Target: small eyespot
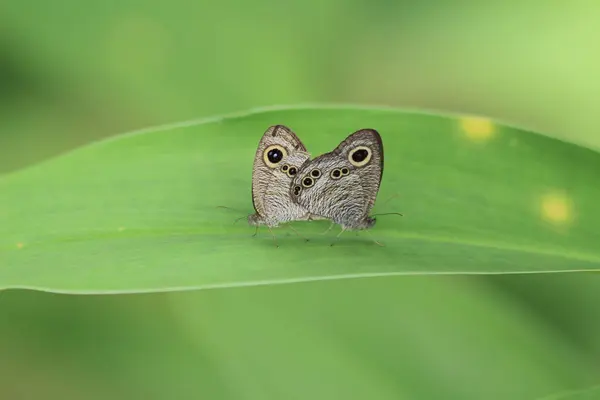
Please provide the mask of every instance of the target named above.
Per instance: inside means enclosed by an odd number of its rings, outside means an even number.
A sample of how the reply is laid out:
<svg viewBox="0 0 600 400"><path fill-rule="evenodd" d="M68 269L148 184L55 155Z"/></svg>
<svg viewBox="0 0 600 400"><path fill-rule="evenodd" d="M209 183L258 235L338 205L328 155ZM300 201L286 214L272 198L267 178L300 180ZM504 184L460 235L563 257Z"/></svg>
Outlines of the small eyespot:
<svg viewBox="0 0 600 400"><path fill-rule="evenodd" d="M345 167L341 169L341 174L344 175L348 175L349 173L349 169Z"/></svg>
<svg viewBox="0 0 600 400"><path fill-rule="evenodd" d="M290 167L286 164L284 164L281 168L281 169L283 172L287 172L289 168Z"/></svg>
<svg viewBox="0 0 600 400"><path fill-rule="evenodd" d="M348 158L349 162L353 165L359 167L366 165L370 161L372 157L372 153L369 147L363 146L359 146L349 152Z"/></svg>
<svg viewBox="0 0 600 400"><path fill-rule="evenodd" d="M320 170L316 169L315 169L311 171L311 176L315 178L319 178L321 175L321 174Z"/></svg>
<svg viewBox="0 0 600 400"><path fill-rule="evenodd" d="M296 175L297 173L297 169L294 167L290 167L287 173L288 175L288 176L292 177Z"/></svg>
<svg viewBox="0 0 600 400"><path fill-rule="evenodd" d="M297 185L297 186L294 187L293 192L295 196L298 196L301 190L301 187Z"/></svg>
<svg viewBox="0 0 600 400"><path fill-rule="evenodd" d="M302 181L302 185L307 188L313 186L315 182L313 178L307 176L305 177L304 177Z"/></svg>
<svg viewBox="0 0 600 400"><path fill-rule="evenodd" d="M278 145L271 145L265 149L263 155L263 159L266 165L271 168L276 168L279 163L287 156L287 151L282 146Z"/></svg>
<svg viewBox="0 0 600 400"><path fill-rule="evenodd" d="M332 179L338 179L340 178L342 174L339 168L336 168L331 171L330 175Z"/></svg>

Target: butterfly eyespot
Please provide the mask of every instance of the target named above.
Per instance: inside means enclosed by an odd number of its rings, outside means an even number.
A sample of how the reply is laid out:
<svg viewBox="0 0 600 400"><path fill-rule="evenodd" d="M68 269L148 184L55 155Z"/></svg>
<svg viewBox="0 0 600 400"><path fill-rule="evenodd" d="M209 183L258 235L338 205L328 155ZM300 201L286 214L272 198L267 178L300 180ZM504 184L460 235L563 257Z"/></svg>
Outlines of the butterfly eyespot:
<svg viewBox="0 0 600 400"><path fill-rule="evenodd" d="M295 196L298 196L301 190L301 187L297 185L297 186L294 187L293 192Z"/></svg>
<svg viewBox="0 0 600 400"><path fill-rule="evenodd" d="M313 186L315 182L313 178L307 176L302 179L302 185L307 188Z"/></svg>
<svg viewBox="0 0 600 400"><path fill-rule="evenodd" d="M321 174L320 170L316 169L315 169L313 170L312 170L310 175L315 178L319 178L321 175Z"/></svg>
<svg viewBox="0 0 600 400"><path fill-rule="evenodd" d="M263 155L263 159L266 165L271 168L276 168L279 163L287 156L287 152L283 146L277 145L271 145L265 149Z"/></svg>
<svg viewBox="0 0 600 400"><path fill-rule="evenodd" d="M297 169L294 167L290 167L288 171L287 172L288 176L292 177L296 175L297 173Z"/></svg>
<svg viewBox="0 0 600 400"><path fill-rule="evenodd" d="M330 174L331 178L335 179L339 179L340 178L342 174L340 169L338 168L336 168L332 170Z"/></svg>
<svg viewBox="0 0 600 400"><path fill-rule="evenodd" d="M344 175L348 175L349 173L349 169L345 167L341 169L341 174Z"/></svg>
<svg viewBox="0 0 600 400"><path fill-rule="evenodd" d="M286 164L284 164L281 168L281 169L283 172L287 172L289 168L290 167Z"/></svg>
<svg viewBox="0 0 600 400"><path fill-rule="evenodd" d="M372 153L369 147L363 146L359 146L349 152L348 158L349 162L354 166L361 167L367 164L371 159Z"/></svg>

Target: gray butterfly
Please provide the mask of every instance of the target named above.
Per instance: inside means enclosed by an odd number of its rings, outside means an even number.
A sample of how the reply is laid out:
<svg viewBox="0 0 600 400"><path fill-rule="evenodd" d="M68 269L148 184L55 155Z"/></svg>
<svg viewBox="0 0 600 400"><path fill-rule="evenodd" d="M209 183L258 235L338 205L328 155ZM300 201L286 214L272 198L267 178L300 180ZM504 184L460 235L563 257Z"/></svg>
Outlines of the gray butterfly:
<svg viewBox="0 0 600 400"><path fill-rule="evenodd" d="M379 190L384 168L383 144L379 133L372 129L362 129L350 135L331 152L324 154L304 163L295 176L289 188L291 199L310 213L328 219L342 227L340 234L346 230L357 230L373 228L377 220L369 215Z"/></svg>
<svg viewBox="0 0 600 400"><path fill-rule="evenodd" d="M306 208L291 199L289 190L292 180L297 174L303 164L310 159L310 155L302 142L288 127L281 125L276 125L268 128L261 138L255 155L252 176L252 199L255 212L247 217L248 223L253 226L265 226L270 230L286 222L305 220L322 219L308 212Z"/></svg>

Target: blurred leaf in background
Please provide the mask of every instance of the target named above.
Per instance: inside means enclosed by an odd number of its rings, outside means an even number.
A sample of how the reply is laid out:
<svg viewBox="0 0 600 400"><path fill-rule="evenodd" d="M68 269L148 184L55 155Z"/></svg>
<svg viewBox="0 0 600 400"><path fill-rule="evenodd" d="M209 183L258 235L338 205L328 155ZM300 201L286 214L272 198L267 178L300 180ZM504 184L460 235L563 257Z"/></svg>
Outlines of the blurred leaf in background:
<svg viewBox="0 0 600 400"><path fill-rule="evenodd" d="M498 399L534 399L571 389L586 388L596 383L600 368L598 364L598 335L593 346L586 345L523 299L497 287L492 279L471 277L418 277L414 276L325 282L167 294L100 296L71 296L19 291L6 291L1 299L0 334L3 339L0 382L6 398L127 398L300 399ZM568 275L523 276L530 286L559 286L565 291L587 293L587 301L598 303L598 274L585 276L587 287ZM582 306L587 303L568 300L574 319L588 320L587 331L600 331L596 311Z"/></svg>
<svg viewBox="0 0 600 400"><path fill-rule="evenodd" d="M582 1L549 4L545 1L511 2L430 1L417 3L406 1L299 1L279 3L270 0L205 2L124 0L116 2L61 0L51 2L5 0L1 5L3 47L11 49L11 56L1 61L21 68L22 82L14 90L27 91L30 84L43 76L44 84L27 95L27 106L16 111L17 128L5 121L14 112L2 111L0 130L5 150L13 166L101 136L150 125L211 115L262 105L320 101L352 102L432 108L483 114L598 147L595 117L600 100L600 83L591 78L600 68L600 2ZM25 146L34 139L36 146Z"/></svg>
<svg viewBox="0 0 600 400"><path fill-rule="evenodd" d="M146 126L272 104L330 101L431 108L483 114L600 149L596 112L600 103L600 83L595 77L600 69L600 3L591 1L550 2L386 1L223 1L219 2L155 1L83 2L59 0L53 2L4 0L0 6L0 171L7 172L95 139ZM598 385L600 350L599 289L598 274L541 276L392 278L189 293L102 297L73 297L21 291L3 292L0 296L0 395L8 399L199 398L223 399L340 398L475 399L534 399Z"/></svg>

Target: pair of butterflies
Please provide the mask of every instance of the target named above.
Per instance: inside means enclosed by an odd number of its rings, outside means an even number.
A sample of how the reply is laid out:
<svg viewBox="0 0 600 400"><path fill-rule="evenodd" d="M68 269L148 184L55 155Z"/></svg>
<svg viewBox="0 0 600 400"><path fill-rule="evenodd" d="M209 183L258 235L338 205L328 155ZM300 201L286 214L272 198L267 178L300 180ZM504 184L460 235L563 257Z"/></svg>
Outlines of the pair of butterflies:
<svg viewBox="0 0 600 400"><path fill-rule="evenodd" d="M270 229L286 222L323 219L332 221L342 227L340 234L346 230L368 229L374 226L376 221L369 213L375 202L382 178L384 161L382 140L378 132L372 129L362 129L351 134L332 151L312 159L303 143L287 126L277 125L269 128L260 140L254 161L252 180L252 197L255 213L248 216L248 224L255 226L266 226Z"/></svg>

